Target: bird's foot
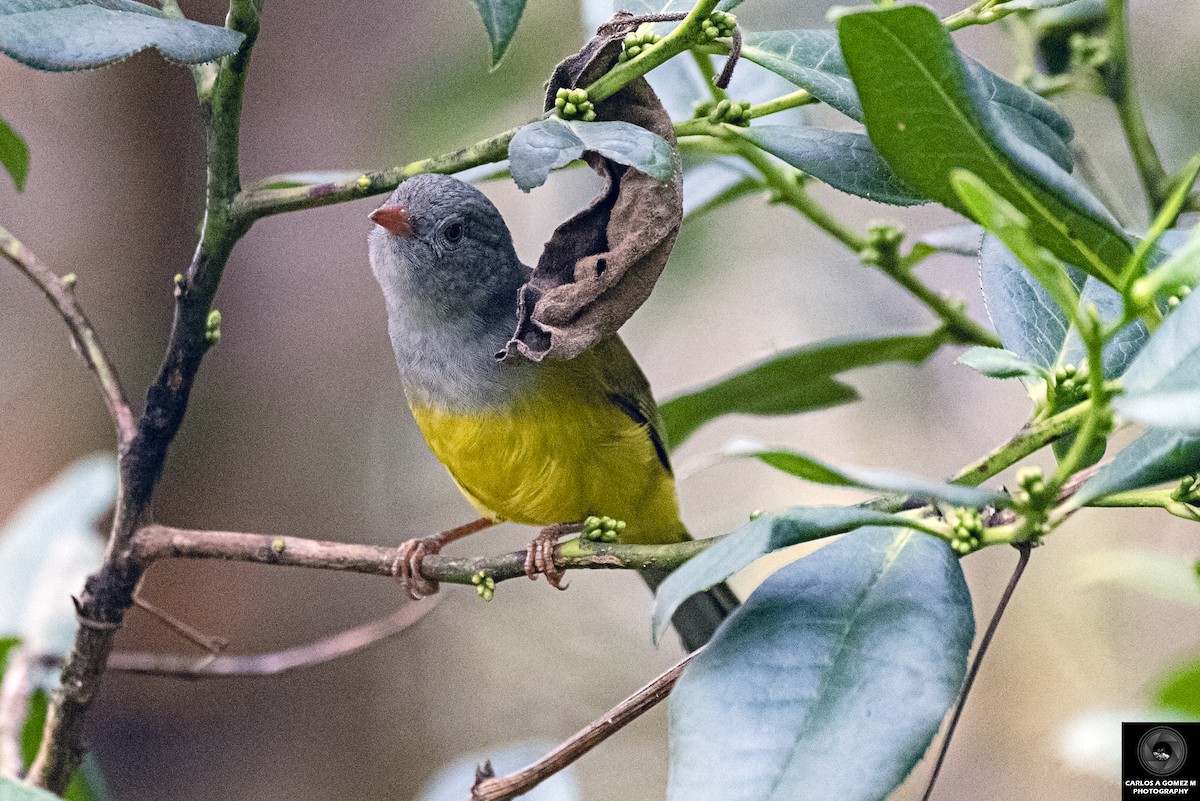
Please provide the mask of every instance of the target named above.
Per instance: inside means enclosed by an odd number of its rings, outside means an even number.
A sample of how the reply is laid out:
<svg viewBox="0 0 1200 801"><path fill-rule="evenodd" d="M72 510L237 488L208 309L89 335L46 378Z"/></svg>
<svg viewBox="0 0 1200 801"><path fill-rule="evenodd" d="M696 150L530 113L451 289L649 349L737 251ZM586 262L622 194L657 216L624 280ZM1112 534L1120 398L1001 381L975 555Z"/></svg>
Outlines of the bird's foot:
<svg viewBox="0 0 1200 801"><path fill-rule="evenodd" d="M423 561L426 556L439 553L444 545L494 525L496 521L483 518L429 537L406 540L398 547L392 567L392 574L414 601L438 593L439 583L424 576L421 571Z"/></svg>
<svg viewBox="0 0 1200 801"><path fill-rule="evenodd" d="M560 537L581 531L581 524L573 523L569 524L556 524L543 528L529 545L525 562L525 573L532 580L536 580L539 573L545 576L548 583L557 590L566 590L569 585L562 583L564 572L559 569L554 559L554 551Z"/></svg>

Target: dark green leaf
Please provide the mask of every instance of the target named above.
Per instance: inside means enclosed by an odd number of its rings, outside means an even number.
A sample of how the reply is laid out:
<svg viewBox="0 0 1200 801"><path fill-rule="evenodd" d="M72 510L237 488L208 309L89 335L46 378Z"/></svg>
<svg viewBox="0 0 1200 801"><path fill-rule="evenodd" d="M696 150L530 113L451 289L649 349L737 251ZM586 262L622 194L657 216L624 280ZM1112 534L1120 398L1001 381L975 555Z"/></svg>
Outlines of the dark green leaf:
<svg viewBox="0 0 1200 801"><path fill-rule="evenodd" d="M931 480L920 476L895 471L854 467L839 467L823 462L805 454L787 449L765 448L747 443L731 447L728 451L731 455L754 458L789 474L817 483L838 486L863 488L881 492L899 493L926 501L938 501L957 506L979 508L987 506L1001 507L1009 505L1012 501L1006 493Z"/></svg>
<svg viewBox="0 0 1200 801"><path fill-rule="evenodd" d="M1154 699L1161 705L1183 712L1200 719L1200 659L1176 669L1160 680L1153 694Z"/></svg>
<svg viewBox="0 0 1200 801"><path fill-rule="evenodd" d="M656 591L652 625L652 637L656 642L678 608L688 598L719 583L761 557L780 549L842 533L864 526L920 526L919 521L861 507L826 506L822 507L796 507L777 513L763 514L720 540L672 572Z"/></svg>
<svg viewBox="0 0 1200 801"><path fill-rule="evenodd" d="M236 52L243 41L243 34L224 28L167 16L158 9L133 0L106 0L102 3L85 0L0 0L0 51L30 67L51 71L73 71L98 67L122 60L146 48L157 48L168 60L188 64L208 62Z"/></svg>
<svg viewBox="0 0 1200 801"><path fill-rule="evenodd" d="M668 432L668 447L675 448L702 425L720 416L735 413L769 416L790 414L826 408L858 399L855 389L833 379L835 375L852 369L894 361L920 363L948 340L941 330L927 334L876 338L832 340L787 351L722 379L706 387L672 398L661 405L660 411Z"/></svg>
<svg viewBox="0 0 1200 801"><path fill-rule="evenodd" d="M902 183L879 156L865 134L827 130L805 126L761 125L742 130L741 135L791 165L844 192L882 203L905 206L928 202Z"/></svg>
<svg viewBox="0 0 1200 801"><path fill-rule="evenodd" d="M0 801L61 801L58 796L43 790L29 786L4 776L0 776Z"/></svg>
<svg viewBox="0 0 1200 801"><path fill-rule="evenodd" d="M829 30L797 29L746 34L742 52L743 57L778 74L807 91L815 97L853 119L862 122L862 109L847 70L834 32Z"/></svg>
<svg viewBox="0 0 1200 801"><path fill-rule="evenodd" d="M1121 492L1148 487L1176 480L1200 472L1200 436L1191 436L1161 429L1151 429L1122 450L1090 480L1085 483L1072 501L1075 506L1082 506L1096 498Z"/></svg>
<svg viewBox="0 0 1200 801"><path fill-rule="evenodd" d="M843 54L863 105L868 135L899 178L917 191L956 210L968 213L950 182L952 172L961 169L975 174L1029 219L1032 239L1062 260L1112 284L1133 249L1113 219L1095 198L1054 161L1021 139L991 108L989 90L965 68L944 26L932 12L917 5L843 16L838 24Z"/></svg>
<svg viewBox="0 0 1200 801"><path fill-rule="evenodd" d="M672 146L660 136L644 128L622 121L589 122L569 121L551 117L522 127L509 143L510 172L517 185L526 191L543 184L551 171L581 157L584 152L595 152L616 162L630 166L661 181L670 181L675 167Z"/></svg>
<svg viewBox="0 0 1200 801"><path fill-rule="evenodd" d="M993 236L986 235L980 250L981 283L990 318L1005 346L1026 360L1048 369L1067 364L1078 366L1086 357L1086 350L1077 332L1069 324L1066 313L1057 306L1043 287L1007 248ZM1128 324L1106 344L1103 351L1105 375L1111 378L1120 376L1140 350L1149 336L1141 321ZM1122 299L1117 292L1100 281L1068 267L1068 273L1074 286L1079 289L1082 303L1096 306L1104 323L1111 324L1122 316Z"/></svg>
<svg viewBox="0 0 1200 801"><path fill-rule="evenodd" d="M1158 298L1178 292L1183 287L1192 288L1200 285L1200 226L1195 226L1184 242L1162 261L1161 265L1148 276L1137 281L1133 289L1134 296L1143 295L1148 298Z"/></svg>
<svg viewBox="0 0 1200 801"><path fill-rule="evenodd" d="M945 542L917 533L865 528L777 571L725 622L711 642L686 668L670 698L671 760L667 801L878 801L900 784L924 753L961 688L974 631L972 604L957 560Z"/></svg>
<svg viewBox="0 0 1200 801"><path fill-rule="evenodd" d="M526 0L472 0L479 12L491 44L491 60L493 70L500 64L518 27L526 4Z"/></svg>
<svg viewBox="0 0 1200 801"><path fill-rule="evenodd" d="M23 191L29 168L29 152L28 147L23 138L12 129L4 120L0 118L0 163L10 175L18 191Z"/></svg>

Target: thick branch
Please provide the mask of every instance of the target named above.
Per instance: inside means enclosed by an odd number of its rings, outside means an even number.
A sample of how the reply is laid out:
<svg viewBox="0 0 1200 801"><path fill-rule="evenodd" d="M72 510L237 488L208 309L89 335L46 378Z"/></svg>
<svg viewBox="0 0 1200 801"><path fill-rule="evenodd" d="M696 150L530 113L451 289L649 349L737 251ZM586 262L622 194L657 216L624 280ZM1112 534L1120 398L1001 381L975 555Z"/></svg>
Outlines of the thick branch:
<svg viewBox="0 0 1200 801"><path fill-rule="evenodd" d="M139 530L132 544L132 556L145 565L162 558L218 559L392 576L397 548L248 533L183 529L151 524ZM597 543L573 540L560 544L555 551L555 563L561 569L674 569L712 544L714 538L666 545L645 545ZM432 581L471 585L473 576L482 573L497 582L525 576L525 549L497 556L483 557L455 557L439 554L427 555L422 563L421 574Z"/></svg>
<svg viewBox="0 0 1200 801"><path fill-rule="evenodd" d="M86 716L96 696L114 640L144 566L130 555L129 542L146 516L153 492L161 475L168 448L182 422L194 378L208 346L207 325L213 298L230 252L250 223L238 217L232 201L239 189L238 144L242 98L251 51L258 32L261 0L231 0L226 26L245 35L240 51L221 60L217 69L196 69L197 89L205 122L208 166L205 216L200 241L188 272L177 284L177 304L172 334L159 375L148 392L145 409L134 436L120 456L121 486L104 563L99 572L89 578L78 603L80 626L58 690L52 695L39 751L30 770L30 783L63 794L83 755L82 727Z"/></svg>
<svg viewBox="0 0 1200 801"><path fill-rule="evenodd" d="M107 408L116 428L119 449L124 450L135 434L134 418L121 386L117 373L74 293L74 281L64 279L53 272L7 230L0 226L0 253L37 286L59 313L68 327L74 342L89 368L96 374Z"/></svg>
<svg viewBox="0 0 1200 801"><path fill-rule="evenodd" d="M636 693L626 699L556 748L540 760L517 772L500 777L481 775L471 791L471 801L504 801L523 794L565 768L660 702L668 696L688 662L704 650L698 649L681 660Z"/></svg>

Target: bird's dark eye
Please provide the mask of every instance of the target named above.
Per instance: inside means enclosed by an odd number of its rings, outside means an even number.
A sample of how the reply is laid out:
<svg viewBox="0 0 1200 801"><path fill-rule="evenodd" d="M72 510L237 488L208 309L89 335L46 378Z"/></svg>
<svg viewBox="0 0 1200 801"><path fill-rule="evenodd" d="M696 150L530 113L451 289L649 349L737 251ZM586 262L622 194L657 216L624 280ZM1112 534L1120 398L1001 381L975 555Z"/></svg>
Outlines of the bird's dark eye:
<svg viewBox="0 0 1200 801"><path fill-rule="evenodd" d="M444 238L448 244L455 245L459 243L463 237L464 228L461 222L455 222L450 224L444 229L443 234Z"/></svg>

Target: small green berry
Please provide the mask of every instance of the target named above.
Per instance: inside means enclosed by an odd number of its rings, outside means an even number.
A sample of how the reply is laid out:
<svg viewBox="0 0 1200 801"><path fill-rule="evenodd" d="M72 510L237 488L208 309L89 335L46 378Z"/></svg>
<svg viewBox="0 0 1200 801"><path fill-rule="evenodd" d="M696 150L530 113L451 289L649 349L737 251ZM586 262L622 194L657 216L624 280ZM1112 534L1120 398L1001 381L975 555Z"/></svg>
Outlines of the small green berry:
<svg viewBox="0 0 1200 801"><path fill-rule="evenodd" d="M356 181L356 184L361 191L368 191L372 185L372 181L368 175L365 174L358 177Z"/></svg>
<svg viewBox="0 0 1200 801"><path fill-rule="evenodd" d="M281 538L276 538L271 545L271 550L277 554L282 554L286 549L286 544L285 540Z"/></svg>
<svg viewBox="0 0 1200 801"><path fill-rule="evenodd" d="M209 345L216 345L219 341L221 337L221 314L219 310L214 309L210 311L206 322L205 339Z"/></svg>

